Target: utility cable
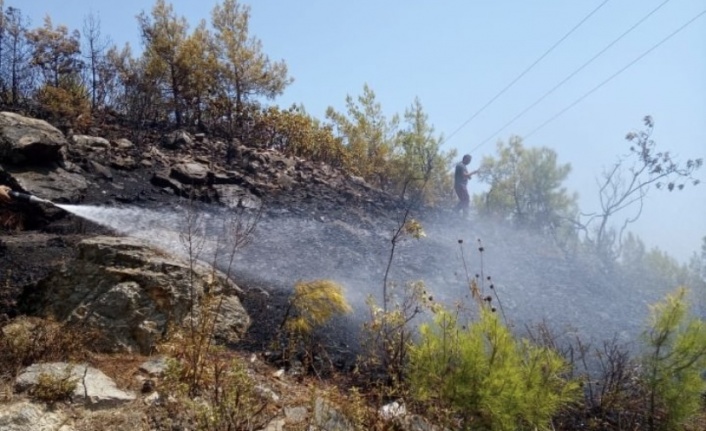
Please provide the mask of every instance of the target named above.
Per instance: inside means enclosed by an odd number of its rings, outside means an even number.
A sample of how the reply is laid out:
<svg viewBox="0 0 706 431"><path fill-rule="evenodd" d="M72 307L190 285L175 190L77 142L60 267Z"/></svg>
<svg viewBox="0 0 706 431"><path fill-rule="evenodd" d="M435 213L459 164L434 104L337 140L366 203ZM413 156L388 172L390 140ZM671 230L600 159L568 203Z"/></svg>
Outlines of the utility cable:
<svg viewBox="0 0 706 431"><path fill-rule="evenodd" d="M491 135L471 150L473 152L494 138L500 133L553 93L608 50L640 25L665 5L672 0L665 0L611 42L579 67L572 72L565 78L540 97L497 130Z"/></svg>
<svg viewBox="0 0 706 431"><path fill-rule="evenodd" d="M568 32L548 49L528 67L487 102L462 124L449 135L444 141L448 141L456 134L500 97L524 76L557 47L602 7L610 0L605 0L595 8Z"/></svg>
<svg viewBox="0 0 706 431"><path fill-rule="evenodd" d="M673 32L644 52L625 66L594 87L576 100L527 134L522 137L528 138L548 124L572 108L593 93L636 63L660 46L678 33L680 32L702 16L706 14L706 10L704 10L695 16Z"/></svg>

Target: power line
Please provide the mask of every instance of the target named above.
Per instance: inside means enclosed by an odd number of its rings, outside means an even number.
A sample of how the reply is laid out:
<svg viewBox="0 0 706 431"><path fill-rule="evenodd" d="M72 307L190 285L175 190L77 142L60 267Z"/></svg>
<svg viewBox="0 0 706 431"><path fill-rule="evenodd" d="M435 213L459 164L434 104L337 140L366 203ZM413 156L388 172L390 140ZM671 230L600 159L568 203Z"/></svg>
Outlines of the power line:
<svg viewBox="0 0 706 431"><path fill-rule="evenodd" d="M497 130L494 133L472 149L472 152L484 145L489 141L496 137L500 133L553 93L576 75L594 61L645 21L665 5L672 0L665 0L639 20L633 25L579 67L572 72L565 78L549 90Z"/></svg>
<svg viewBox="0 0 706 431"><path fill-rule="evenodd" d="M579 103L627 69L639 61L661 45L680 32L706 13L706 9L695 16L673 32L626 65L580 97L566 107L524 136L525 138L529 137Z"/></svg>
<svg viewBox="0 0 706 431"><path fill-rule="evenodd" d="M494 96L479 109L468 119L450 134L444 141L448 141L456 134L500 97L550 53L566 39L586 21L610 0L605 0L595 8L568 32L548 49L528 67L515 78Z"/></svg>

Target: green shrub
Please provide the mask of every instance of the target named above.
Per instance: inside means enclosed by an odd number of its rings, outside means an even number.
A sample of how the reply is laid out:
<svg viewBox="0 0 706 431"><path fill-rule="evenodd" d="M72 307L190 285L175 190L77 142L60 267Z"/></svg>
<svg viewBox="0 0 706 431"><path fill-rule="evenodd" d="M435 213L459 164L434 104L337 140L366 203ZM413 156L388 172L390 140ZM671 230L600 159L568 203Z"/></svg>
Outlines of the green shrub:
<svg viewBox="0 0 706 431"><path fill-rule="evenodd" d="M497 316L486 307L482 307L478 320L470 324L467 329L460 326L455 315L443 310L438 311L433 323L420 326L420 341L410 349L409 383L414 397L443 412L451 410L462 428L496 430L548 429L552 417L563 406L577 399L579 383L565 377L569 367L560 355L551 349L536 346L525 340L517 340Z"/></svg>
<svg viewBox="0 0 706 431"><path fill-rule="evenodd" d="M706 325L704 321L690 316L688 302L686 298L687 289L679 288L676 293L668 295L662 302L655 304L652 308L650 329L644 334L648 349L643 361L643 378L647 388L647 422L649 430L669 430L682 429L684 422L698 413L701 405L701 396L706 390L706 383L701 375L706 368Z"/></svg>

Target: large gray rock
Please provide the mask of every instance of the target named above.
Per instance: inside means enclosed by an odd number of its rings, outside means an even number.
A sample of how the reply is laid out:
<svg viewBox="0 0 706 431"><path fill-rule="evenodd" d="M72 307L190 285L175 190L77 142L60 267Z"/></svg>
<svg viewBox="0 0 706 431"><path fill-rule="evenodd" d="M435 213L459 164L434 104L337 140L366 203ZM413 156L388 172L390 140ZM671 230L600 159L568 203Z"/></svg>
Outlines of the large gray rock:
<svg viewBox="0 0 706 431"><path fill-rule="evenodd" d="M110 149L111 145L109 141L105 138L86 135L73 135L71 138L73 145L81 147L83 149L90 151L106 151Z"/></svg>
<svg viewBox="0 0 706 431"><path fill-rule="evenodd" d="M187 327L192 315L192 297L194 317L215 313L214 337L225 342L236 342L249 327L250 319L237 297L241 290L220 272L197 262L192 269L187 261L150 248L140 240L132 238L96 237L84 240L78 246L78 257L39 282L25 298L27 311L44 316L51 316L61 321L80 322L90 328L96 328L104 334L104 340L96 346L100 350L109 352L124 351L150 354L157 343L165 338L173 327ZM212 292L206 306L200 307L205 291Z"/></svg>
<svg viewBox="0 0 706 431"><path fill-rule="evenodd" d="M59 362L51 363L34 364L24 369L15 380L15 389L20 392L28 391L36 385L41 375L49 375L59 380L68 377L77 383L71 398L72 402L84 404L92 408L106 408L115 407L135 400L135 394L118 389L114 381L97 369L84 364L71 364Z"/></svg>
<svg viewBox="0 0 706 431"><path fill-rule="evenodd" d="M29 168L13 165L4 166L5 171L19 187L18 191L24 191L42 198L50 200L54 202L73 203L77 203L81 201L86 192L88 185L86 180L82 175L70 172L58 166L53 165L41 166L33 166Z"/></svg>
<svg viewBox="0 0 706 431"><path fill-rule="evenodd" d="M71 431L74 429L66 424L67 418L63 412L56 410L49 410L45 405L34 404L27 401L22 401L17 403L7 404L0 404L0 430L7 431Z"/></svg>
<svg viewBox="0 0 706 431"><path fill-rule="evenodd" d="M170 149L177 149L185 147L189 147L193 145L193 140L186 131L182 130L178 130L170 133L166 134L162 137L161 143L163 147Z"/></svg>
<svg viewBox="0 0 706 431"><path fill-rule="evenodd" d="M10 112L0 112L0 163L3 162L17 165L26 164L46 164L63 160L62 149L67 143L63 133L45 121L26 117Z"/></svg>
<svg viewBox="0 0 706 431"><path fill-rule="evenodd" d="M206 184L210 171L208 167L198 162L184 162L176 165L171 169L170 176L184 184L199 185Z"/></svg>
<svg viewBox="0 0 706 431"><path fill-rule="evenodd" d="M217 194L219 202L220 202L230 208L241 208L256 209L261 207L262 203L261 199L253 195L246 189L240 186L232 184L225 184L221 185L214 185L213 187Z"/></svg>
<svg viewBox="0 0 706 431"><path fill-rule="evenodd" d="M87 183L84 177L79 174L66 169L70 164L65 159L65 147L67 143L63 133L45 121L26 117L11 112L0 112L0 175L4 181L19 191L25 192L54 201L73 203L81 200L87 188ZM55 213L51 208L39 209L50 217Z"/></svg>
<svg viewBox="0 0 706 431"><path fill-rule="evenodd" d="M355 427L348 418L343 415L334 405L320 397L317 397L314 404L313 425L319 429L325 430L348 431L354 431Z"/></svg>

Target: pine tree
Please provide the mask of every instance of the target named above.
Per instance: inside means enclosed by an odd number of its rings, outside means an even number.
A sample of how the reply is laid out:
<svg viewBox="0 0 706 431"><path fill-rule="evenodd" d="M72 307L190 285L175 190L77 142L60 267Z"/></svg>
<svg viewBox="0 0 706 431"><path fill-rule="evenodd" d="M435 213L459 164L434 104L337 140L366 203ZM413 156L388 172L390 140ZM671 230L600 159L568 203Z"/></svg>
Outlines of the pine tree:
<svg viewBox="0 0 706 431"><path fill-rule="evenodd" d="M649 431L682 429L684 421L698 412L701 405L701 396L706 390L706 382L701 375L706 367L706 321L689 316L689 303L686 300L687 289L680 288L673 294L668 295L664 300L652 307L650 328L644 335L648 349L644 359L644 371L643 378L647 386L646 412Z"/></svg>

